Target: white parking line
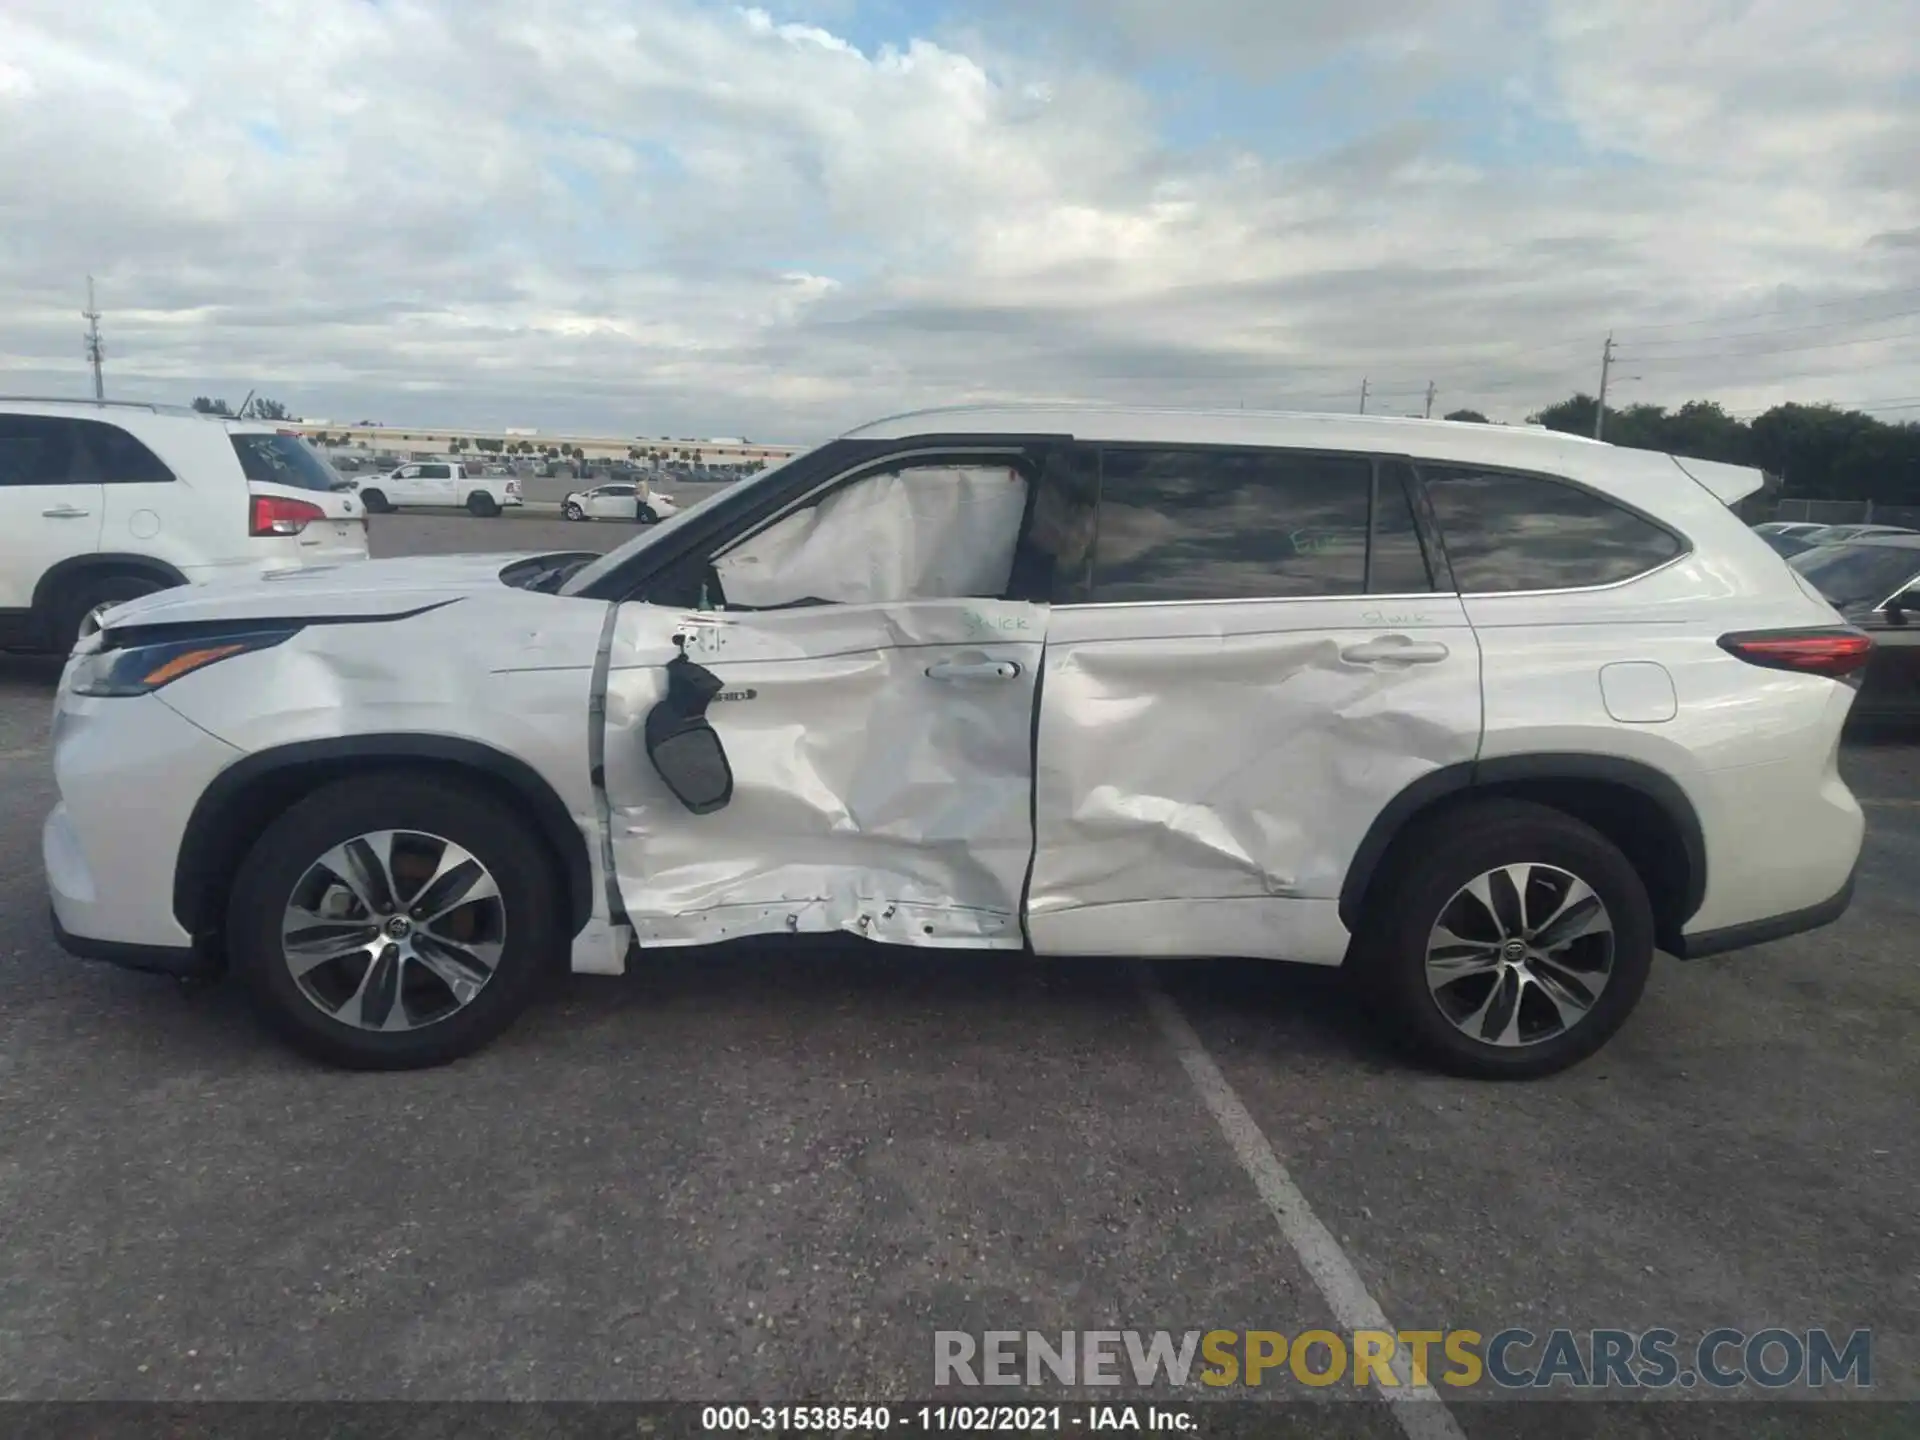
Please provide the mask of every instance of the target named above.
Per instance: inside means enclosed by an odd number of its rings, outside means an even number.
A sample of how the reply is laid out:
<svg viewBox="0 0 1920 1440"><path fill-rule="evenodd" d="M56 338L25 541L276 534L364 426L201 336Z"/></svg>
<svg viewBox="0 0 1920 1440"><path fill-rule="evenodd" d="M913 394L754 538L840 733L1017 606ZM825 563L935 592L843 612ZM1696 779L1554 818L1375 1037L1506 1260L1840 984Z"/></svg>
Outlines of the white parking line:
<svg viewBox="0 0 1920 1440"><path fill-rule="evenodd" d="M1234 1153L1342 1327L1348 1331L1371 1330L1397 1334L1334 1236L1319 1220L1272 1147L1175 1003L1162 991L1144 964L1136 972L1146 1003ZM1464 1440L1463 1432L1436 1392L1427 1384L1414 1385L1408 1353L1397 1346L1390 1365L1399 1385L1373 1384L1410 1440Z"/></svg>

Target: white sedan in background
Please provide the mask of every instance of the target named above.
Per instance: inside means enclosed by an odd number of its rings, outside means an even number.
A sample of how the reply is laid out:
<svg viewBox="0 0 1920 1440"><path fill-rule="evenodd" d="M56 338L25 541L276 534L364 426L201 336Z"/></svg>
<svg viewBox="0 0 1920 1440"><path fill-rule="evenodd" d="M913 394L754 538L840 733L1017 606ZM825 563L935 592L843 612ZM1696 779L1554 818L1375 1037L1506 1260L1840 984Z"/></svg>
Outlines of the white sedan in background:
<svg viewBox="0 0 1920 1440"><path fill-rule="evenodd" d="M616 482L570 493L561 504L562 518L576 521L601 519L636 520L642 523L651 523L677 513L678 507L670 496L634 484Z"/></svg>

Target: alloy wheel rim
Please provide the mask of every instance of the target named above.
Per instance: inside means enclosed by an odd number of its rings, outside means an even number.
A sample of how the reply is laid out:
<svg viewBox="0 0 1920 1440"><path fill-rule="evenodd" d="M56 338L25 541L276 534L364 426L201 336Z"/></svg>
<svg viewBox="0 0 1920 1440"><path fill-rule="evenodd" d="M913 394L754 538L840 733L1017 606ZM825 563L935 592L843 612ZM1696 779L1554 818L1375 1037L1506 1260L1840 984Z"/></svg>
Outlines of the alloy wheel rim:
<svg viewBox="0 0 1920 1440"><path fill-rule="evenodd" d="M362 1031L390 1033L417 1030L445 1021L474 1002L495 973L506 939L506 910L496 879L485 865L464 848L443 837L412 829L366 832L328 850L306 869L290 896L282 917L282 959L303 998L334 1020Z"/></svg>
<svg viewBox="0 0 1920 1440"><path fill-rule="evenodd" d="M1475 1041L1506 1049L1542 1044L1567 1034L1589 1018L1613 976L1616 940L1610 913L1593 888L1566 869L1538 862L1521 862L1485 871L1454 892L1429 933L1424 966L1429 995L1454 1028Z"/></svg>

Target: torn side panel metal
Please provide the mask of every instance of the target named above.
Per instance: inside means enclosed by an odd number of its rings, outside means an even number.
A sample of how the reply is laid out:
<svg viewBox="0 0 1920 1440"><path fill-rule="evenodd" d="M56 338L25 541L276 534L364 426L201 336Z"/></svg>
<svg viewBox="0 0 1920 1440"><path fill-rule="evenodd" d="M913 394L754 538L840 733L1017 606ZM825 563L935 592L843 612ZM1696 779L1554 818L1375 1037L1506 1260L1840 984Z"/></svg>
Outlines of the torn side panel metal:
<svg viewBox="0 0 1920 1440"><path fill-rule="evenodd" d="M1044 607L995 601L932 601L693 616L631 603L619 608L606 685L604 767L609 843L623 907L640 944L700 944L752 934L846 932L903 944L1019 949L1019 900L1031 851L1031 732L1035 680L1045 637ZM644 745L645 717L666 695L665 670L677 635L691 635L686 654L723 682L705 715L724 745L735 785L728 805L706 816L690 814L652 769Z"/></svg>
<svg viewBox="0 0 1920 1440"><path fill-rule="evenodd" d="M1084 953L1097 933L1101 951L1168 955L1215 953L1222 935L1238 936L1238 953L1337 962L1343 947L1332 910L1348 865L1373 818L1410 782L1443 765L1473 759L1479 743L1481 706L1477 642L1455 597L1369 599L1090 607L1053 613L1042 702L1036 782L1037 836L1028 918L1036 949ZM1117 930L1095 912L1152 901L1181 903L1128 911L1139 923ZM1214 920L1194 923L1195 907L1225 907ZM1156 927L1154 915L1186 920Z"/></svg>

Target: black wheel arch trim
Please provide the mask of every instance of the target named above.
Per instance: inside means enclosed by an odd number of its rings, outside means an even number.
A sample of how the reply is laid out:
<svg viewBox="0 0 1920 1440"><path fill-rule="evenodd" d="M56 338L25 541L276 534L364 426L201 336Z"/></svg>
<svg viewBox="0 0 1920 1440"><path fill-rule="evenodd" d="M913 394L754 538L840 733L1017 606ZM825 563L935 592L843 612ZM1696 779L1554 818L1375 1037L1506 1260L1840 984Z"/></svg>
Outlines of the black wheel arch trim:
<svg viewBox="0 0 1920 1440"><path fill-rule="evenodd" d="M1357 848L1340 891L1337 913L1350 932L1356 928L1361 904L1383 858L1408 824L1438 802L1469 791L1530 782L1575 781L1605 783L1634 791L1656 804L1672 823L1688 861L1688 881L1678 915L1672 918L1662 942L1676 940L1678 929L1698 911L1706 893L1707 865L1704 833L1696 809L1677 781L1649 764L1620 757L1578 753L1540 753L1487 759L1444 766L1411 782L1380 812Z"/></svg>
<svg viewBox="0 0 1920 1440"><path fill-rule="evenodd" d="M215 928L214 917L201 913L223 856L223 840L243 812L242 799L252 787L274 775L312 765L333 765L343 761L383 762L421 760L450 764L483 774L507 786L530 807L539 832L563 865L569 912L568 935L577 935L593 914L591 867L586 838L553 787L526 762L479 742L458 737L404 732L362 735L295 742L245 756L216 776L199 798L185 828L176 861L172 901L175 918L189 933L200 937Z"/></svg>
<svg viewBox="0 0 1920 1440"><path fill-rule="evenodd" d="M186 576L174 566L152 556L106 551L70 556L54 564L42 576L34 590L32 608L37 613L46 613L67 583L76 577L98 572L117 574L135 574L158 581L165 588L175 588L189 583Z"/></svg>

